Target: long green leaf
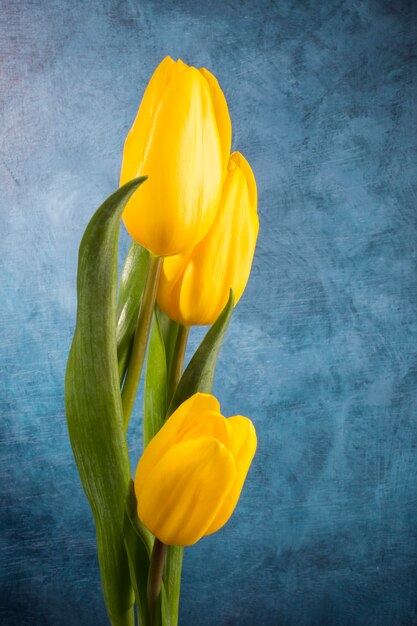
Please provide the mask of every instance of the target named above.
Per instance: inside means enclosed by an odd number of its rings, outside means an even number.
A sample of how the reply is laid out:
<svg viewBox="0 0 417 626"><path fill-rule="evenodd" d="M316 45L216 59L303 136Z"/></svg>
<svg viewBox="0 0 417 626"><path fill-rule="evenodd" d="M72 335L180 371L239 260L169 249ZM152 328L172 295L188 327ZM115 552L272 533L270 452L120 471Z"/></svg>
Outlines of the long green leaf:
<svg viewBox="0 0 417 626"><path fill-rule="evenodd" d="M161 334L165 348L167 376L168 381L170 378L170 372L174 354L175 346L179 328L180 325L176 322L172 320L157 306L155 308L155 314L157 318Z"/></svg>
<svg viewBox="0 0 417 626"><path fill-rule="evenodd" d="M135 242L132 242L125 260L120 279L116 313L117 321L117 328L116 332L120 382L122 382L125 375L128 363L139 310L140 302L146 278L149 262L149 252L145 249Z"/></svg>
<svg viewBox="0 0 417 626"><path fill-rule="evenodd" d="M231 290L228 302L219 317L207 333L188 365L182 376L170 405L168 415L172 414L177 407L195 393L200 392L211 393L216 365L219 352L233 312L234 298ZM171 619L171 626L177 626L178 620L181 574L184 548L177 546L169 546L164 576L164 582Z"/></svg>
<svg viewBox="0 0 417 626"><path fill-rule="evenodd" d="M78 302L76 328L67 365L65 393L67 420L71 444L83 487L93 512L96 528L99 560L104 594L109 617L113 626L132 626L134 617L132 607L133 597L126 553L123 541L123 523L125 503L130 479L130 468L127 445L124 431L119 379L115 330L116 326L117 250L120 217L128 200L146 178L140 178L129 182L109 197L101 206L90 221L80 244L77 282Z"/></svg>
<svg viewBox="0 0 417 626"><path fill-rule="evenodd" d="M129 562L129 566L136 602L137 609L141 626L148 626L147 595L147 584L149 572L150 557L152 549L153 537L143 526L137 516L137 504L132 481L129 491L126 504L124 523L124 540Z"/></svg>
<svg viewBox="0 0 417 626"><path fill-rule="evenodd" d="M157 316L154 313L148 350L144 396L143 419L143 442L145 447L160 429L164 423L167 410L167 366L164 342L162 336Z"/></svg>

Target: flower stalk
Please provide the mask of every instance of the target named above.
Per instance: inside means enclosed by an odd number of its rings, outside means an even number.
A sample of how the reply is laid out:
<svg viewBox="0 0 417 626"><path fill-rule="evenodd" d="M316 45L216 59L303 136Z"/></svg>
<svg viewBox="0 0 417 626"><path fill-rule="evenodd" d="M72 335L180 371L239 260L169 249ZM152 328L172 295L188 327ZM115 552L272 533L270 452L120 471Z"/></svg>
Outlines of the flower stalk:
<svg viewBox="0 0 417 626"><path fill-rule="evenodd" d="M174 394L182 374L183 366L187 344L189 333L189 327L185 326L181 324L179 327L175 345L171 368L169 376L168 387L168 405Z"/></svg>
<svg viewBox="0 0 417 626"><path fill-rule="evenodd" d="M176 626L178 622L178 615L183 557L184 548L177 546L170 546L166 558L165 573L166 591L168 595L171 613L172 626ZM171 401L182 375L185 355L190 328L180 324L178 331L168 383L168 407Z"/></svg>
<svg viewBox="0 0 417 626"><path fill-rule="evenodd" d="M168 546L160 541L158 538L155 538L151 556L149 573L147 590L149 617L150 626L157 626L158 622L158 610L158 600L161 590L163 573Z"/></svg>
<svg viewBox="0 0 417 626"><path fill-rule="evenodd" d="M151 256L145 285L140 306L133 344L127 372L122 392L123 417L125 430L127 430L139 383L144 362L155 302L162 261L160 257Z"/></svg>

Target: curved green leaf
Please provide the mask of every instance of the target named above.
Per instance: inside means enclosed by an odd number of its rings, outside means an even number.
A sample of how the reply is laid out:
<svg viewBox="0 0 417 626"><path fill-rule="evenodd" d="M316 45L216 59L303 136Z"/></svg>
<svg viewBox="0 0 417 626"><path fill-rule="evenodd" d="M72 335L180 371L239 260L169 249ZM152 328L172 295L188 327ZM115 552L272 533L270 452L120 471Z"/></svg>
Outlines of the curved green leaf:
<svg viewBox="0 0 417 626"><path fill-rule="evenodd" d="M148 626L147 597L147 585L149 570L150 557L152 549L153 537L143 526L137 516L137 503L134 491L133 482L131 482L127 499L123 529L125 546L128 557L130 573L136 600L136 604L141 626Z"/></svg>
<svg viewBox="0 0 417 626"><path fill-rule="evenodd" d="M180 325L176 322L170 319L158 306L155 307L155 311L165 348L167 373L167 380L170 380L170 373L178 331Z"/></svg>
<svg viewBox="0 0 417 626"><path fill-rule="evenodd" d="M165 420L167 409L167 368L165 348L157 316L154 313L148 349L147 362L145 380L143 414L143 444L145 448L150 441L163 425Z"/></svg>
<svg viewBox="0 0 417 626"><path fill-rule="evenodd" d="M117 351L119 367L119 374L120 384L123 381L126 371L128 363L140 305L140 302L146 279L150 256L148 251L135 242L132 242L125 260L120 279L116 313L117 321L116 335L117 341Z"/></svg>
<svg viewBox="0 0 417 626"><path fill-rule="evenodd" d="M133 597L126 553L123 541L123 521L125 504L130 478L130 468L127 445L124 431L118 369L116 338L116 302L118 237L120 217L128 200L146 178L140 178L129 182L110 196L95 213L88 226L81 242L79 253L77 283L78 302L76 327L66 370L65 396L68 428L72 447L82 484L92 510L96 526L99 560L104 594L109 617L113 626L132 626L134 617L132 607Z"/></svg>

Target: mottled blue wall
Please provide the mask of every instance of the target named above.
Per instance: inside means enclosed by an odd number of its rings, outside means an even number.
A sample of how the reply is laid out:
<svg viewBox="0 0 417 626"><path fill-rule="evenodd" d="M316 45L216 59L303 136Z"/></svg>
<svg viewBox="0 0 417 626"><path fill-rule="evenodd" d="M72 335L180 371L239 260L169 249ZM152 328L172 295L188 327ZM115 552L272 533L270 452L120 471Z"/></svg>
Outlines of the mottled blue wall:
<svg viewBox="0 0 417 626"><path fill-rule="evenodd" d="M76 301L75 279L78 242L93 211L117 185L123 142L150 74L166 53L215 72L227 96L234 127L233 147L243 152L252 163L258 181L261 228L253 272L245 295L237 309L222 352L215 387L226 415L240 412L253 418L259 435L259 449L239 505L230 523L219 534L203 540L186 554L181 615L182 626L417 625L417 292L416 275L417 3L363 0L309 2L184 0L180 1L1 1L0 69L1 303L1 587L0 623L5 626L104 626L107 622L100 590L93 525L70 451L63 405L63 376L74 325ZM139 452L139 409L130 439L133 464ZM190 345L194 348L202 333L196 331ZM129 240L124 232L120 248L125 250Z"/></svg>

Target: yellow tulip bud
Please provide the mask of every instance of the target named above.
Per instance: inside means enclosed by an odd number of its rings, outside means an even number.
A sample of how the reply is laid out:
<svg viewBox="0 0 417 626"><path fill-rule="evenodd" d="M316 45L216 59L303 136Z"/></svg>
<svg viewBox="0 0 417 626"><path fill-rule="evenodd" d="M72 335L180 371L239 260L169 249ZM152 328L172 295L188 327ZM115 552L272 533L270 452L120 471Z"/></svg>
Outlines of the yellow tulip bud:
<svg viewBox="0 0 417 626"><path fill-rule="evenodd" d="M187 326L203 324L212 324L217 318L228 300L230 289L234 289L235 305L239 300L246 286L249 277L255 249L259 226L257 211L257 192L255 179L249 164L240 153L236 152L230 156L227 173L222 192L219 208L214 222L207 234L190 252L164 259L159 285L157 300L161 308L174 320Z"/></svg>
<svg viewBox="0 0 417 626"><path fill-rule="evenodd" d="M225 98L215 77L209 71L188 66L180 60L175 62L167 56L157 68L148 85L135 120L125 142L120 181L121 185L140 175L148 175L148 180L130 199L122 216L130 236L157 256L167 256L180 253L196 244L206 234L214 219L217 209L231 144L231 123Z"/></svg>
<svg viewBox="0 0 417 626"><path fill-rule="evenodd" d="M236 507L249 467L255 453L257 442L255 429L251 421L239 415L226 419L220 413L220 406L216 398L211 395L197 393L181 405L172 415L146 448L137 468L135 478L135 489L138 515L143 524L159 539L165 544L185 546L192 545L202 537L215 532L227 522Z"/></svg>

